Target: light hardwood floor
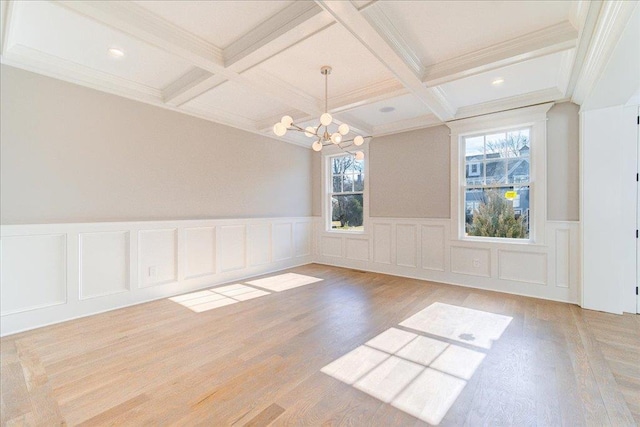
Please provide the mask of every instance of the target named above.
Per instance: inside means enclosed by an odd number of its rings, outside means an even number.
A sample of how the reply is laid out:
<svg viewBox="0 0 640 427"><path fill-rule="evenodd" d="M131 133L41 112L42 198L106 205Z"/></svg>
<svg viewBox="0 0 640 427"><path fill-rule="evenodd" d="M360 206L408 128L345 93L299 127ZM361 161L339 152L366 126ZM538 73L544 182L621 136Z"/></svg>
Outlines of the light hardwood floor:
<svg viewBox="0 0 640 427"><path fill-rule="evenodd" d="M444 417L440 425L539 425L605 425L624 426L640 424L640 315L618 316L584 310L572 305L403 278L312 264L288 271L323 279L315 283L198 313L168 299L160 300L3 338L1 342L2 425L269 425L422 425L426 423L324 373L320 369L435 302L513 317L506 330L489 350Z"/></svg>

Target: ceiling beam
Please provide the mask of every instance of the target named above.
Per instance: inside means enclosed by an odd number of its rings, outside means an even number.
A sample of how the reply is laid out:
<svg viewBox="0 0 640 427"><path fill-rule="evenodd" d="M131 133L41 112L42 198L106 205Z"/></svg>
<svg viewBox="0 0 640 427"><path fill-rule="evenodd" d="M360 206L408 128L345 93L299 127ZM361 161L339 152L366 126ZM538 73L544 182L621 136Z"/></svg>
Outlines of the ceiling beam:
<svg viewBox="0 0 640 427"><path fill-rule="evenodd" d="M500 43L426 67L423 76L423 82L428 86L435 86L484 72L511 65L535 58L574 48L577 44L578 32L568 20L558 24Z"/></svg>
<svg viewBox="0 0 640 427"><path fill-rule="evenodd" d="M451 119L455 113L454 109L431 89L426 87L416 73L416 68L408 63L406 55L398 54L398 39L392 42L383 37L377 28L359 11L355 7L351 2L330 0L317 0L316 2L324 9L332 15L334 19L352 34L364 46L393 73L404 86L419 99L441 120Z"/></svg>
<svg viewBox="0 0 640 427"><path fill-rule="evenodd" d="M222 77L218 76L197 67L195 67L173 82L163 90L163 101L169 105L178 106L190 100L203 92L203 86L208 87L212 84L211 80L217 80L218 84L227 81Z"/></svg>
<svg viewBox="0 0 640 427"><path fill-rule="evenodd" d="M334 23L330 16L323 12L321 8L314 3L304 2L295 2L273 17L262 23L248 33L244 35L223 50L224 63L227 70L232 72L241 73L251 68L288 48L325 29ZM184 86L184 94L177 91L167 101L178 106L208 91L220 84L225 79L218 76L212 76L200 82L195 86L188 84Z"/></svg>
<svg viewBox="0 0 640 427"><path fill-rule="evenodd" d="M234 81L248 87L256 92L270 97L292 107L310 114L316 114L318 106L315 98L312 103L306 98L299 97L299 91L288 85L279 85L275 87L268 82L258 79L245 77L236 71L225 67L223 50L158 17L152 13L132 2L102 1L87 2L75 1L61 1L56 2L74 11L134 37L139 40L162 49L183 59L195 66L225 79ZM178 98L178 93L174 91L174 98ZM200 85L206 85L203 80Z"/></svg>
<svg viewBox="0 0 640 427"><path fill-rule="evenodd" d="M583 61L579 70L575 70L577 77L571 96L573 102L581 105L585 100L601 75L631 16L638 3L615 0L603 2L599 10L598 18Z"/></svg>
<svg viewBox="0 0 640 427"><path fill-rule="evenodd" d="M416 53L405 40L392 22L379 6L378 2L373 2L364 9L360 10L361 14L368 20L371 25L382 37L394 51L413 72L417 77L421 77L424 73L424 66Z"/></svg>
<svg viewBox="0 0 640 427"><path fill-rule="evenodd" d="M13 27L12 22L14 18L15 10L15 4L14 0L3 0L0 4L0 55L4 55L7 51L10 46L10 38L11 32Z"/></svg>
<svg viewBox="0 0 640 427"><path fill-rule="evenodd" d="M581 16L583 21L579 21L581 25L579 39L570 74L565 91L565 96L572 97L574 91L588 52L589 47L594 33L602 5L602 0L593 0L587 4ZM576 20L579 18L576 10Z"/></svg>
<svg viewBox="0 0 640 427"><path fill-rule="evenodd" d="M228 67L244 58L265 46L272 41L293 30L315 16L322 13L322 9L314 3L310 2L295 2L260 24L225 48L223 53L225 65Z"/></svg>

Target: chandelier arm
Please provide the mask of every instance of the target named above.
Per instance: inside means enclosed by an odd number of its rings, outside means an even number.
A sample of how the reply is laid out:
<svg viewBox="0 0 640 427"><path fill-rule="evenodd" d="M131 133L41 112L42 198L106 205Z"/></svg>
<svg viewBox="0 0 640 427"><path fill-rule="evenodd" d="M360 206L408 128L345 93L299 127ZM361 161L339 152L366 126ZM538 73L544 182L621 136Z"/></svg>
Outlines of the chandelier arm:
<svg viewBox="0 0 640 427"><path fill-rule="evenodd" d="M353 142L355 138L354 138L347 140L343 140L342 143ZM362 136L363 139L371 138L374 136Z"/></svg>
<svg viewBox="0 0 640 427"><path fill-rule="evenodd" d="M290 130L303 131L301 132L306 132L303 128L299 126L294 123L291 124L292 127L294 127Z"/></svg>

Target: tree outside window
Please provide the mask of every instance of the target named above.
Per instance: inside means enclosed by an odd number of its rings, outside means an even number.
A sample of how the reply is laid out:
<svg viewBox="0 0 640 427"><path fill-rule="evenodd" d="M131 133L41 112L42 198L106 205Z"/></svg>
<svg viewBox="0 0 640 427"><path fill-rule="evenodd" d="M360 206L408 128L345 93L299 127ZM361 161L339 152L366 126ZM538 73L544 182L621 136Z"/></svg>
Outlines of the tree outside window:
<svg viewBox="0 0 640 427"><path fill-rule="evenodd" d="M529 239L530 225L530 167L530 136L531 132L530 127L500 132L464 137L466 175L464 184L465 204L465 235L470 236L501 238Z"/></svg>
<svg viewBox="0 0 640 427"><path fill-rule="evenodd" d="M363 231L363 211L364 181L365 177L364 170L364 161L360 160L356 160L354 156L349 155L335 156L330 159L331 184L330 199L330 215L331 221L330 226L331 230Z"/></svg>

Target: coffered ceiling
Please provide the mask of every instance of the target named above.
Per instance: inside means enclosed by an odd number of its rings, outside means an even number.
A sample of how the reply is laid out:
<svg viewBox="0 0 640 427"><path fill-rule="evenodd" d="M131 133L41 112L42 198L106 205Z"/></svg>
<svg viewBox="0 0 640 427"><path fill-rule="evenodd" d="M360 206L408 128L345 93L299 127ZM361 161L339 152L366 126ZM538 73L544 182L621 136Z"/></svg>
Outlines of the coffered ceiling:
<svg viewBox="0 0 640 427"><path fill-rule="evenodd" d="M637 3L621 1L329 1L2 1L2 63L273 137L271 127L284 113L293 116L296 122L312 124L324 109L324 79L319 70L324 64L334 67L329 79L329 109L335 118L368 135L380 135L429 126L460 118L549 101L571 99L581 104L608 60L608 52ZM304 136L286 135L285 140L307 146L311 143ZM116 58L108 54L110 48L120 49L125 55Z"/></svg>

